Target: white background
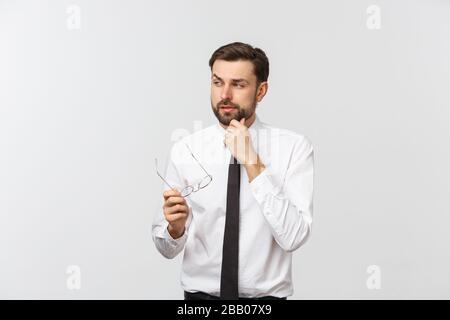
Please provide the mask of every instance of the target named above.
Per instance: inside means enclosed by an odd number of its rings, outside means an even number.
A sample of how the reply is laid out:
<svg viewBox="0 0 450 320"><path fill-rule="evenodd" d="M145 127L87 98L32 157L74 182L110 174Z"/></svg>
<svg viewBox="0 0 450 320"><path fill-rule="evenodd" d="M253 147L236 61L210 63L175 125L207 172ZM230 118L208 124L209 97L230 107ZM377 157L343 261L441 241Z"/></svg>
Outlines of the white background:
<svg viewBox="0 0 450 320"><path fill-rule="evenodd" d="M175 137L217 123L210 109L208 58L217 47L233 41L247 42L264 50L270 59L269 92L257 110L262 121L307 135L315 147L315 191L313 233L308 243L293 254L294 295L289 299L383 299L450 298L449 171L450 65L450 0L344 1L79 1L0 1L0 298L78 299L183 299L179 280L182 255L168 261L158 253L151 239L150 228L159 200L162 185L154 170L154 156L164 162ZM67 266L78 265L81 271L81 289L68 290ZM381 11L381 28L373 30L367 27L369 5L377 5ZM371 275L366 269L375 264L381 271L381 289L370 290L366 283ZM74 29L73 5L80 9L80 26Z"/></svg>

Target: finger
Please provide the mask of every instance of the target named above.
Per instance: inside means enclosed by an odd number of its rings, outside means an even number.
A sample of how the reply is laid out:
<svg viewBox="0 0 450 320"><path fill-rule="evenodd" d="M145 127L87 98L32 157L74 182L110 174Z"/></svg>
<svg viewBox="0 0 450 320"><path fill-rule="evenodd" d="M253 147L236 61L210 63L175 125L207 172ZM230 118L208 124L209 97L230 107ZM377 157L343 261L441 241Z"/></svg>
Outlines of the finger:
<svg viewBox="0 0 450 320"><path fill-rule="evenodd" d="M234 139L232 138L236 136L236 135L231 133L225 133L224 138L226 140Z"/></svg>
<svg viewBox="0 0 450 320"><path fill-rule="evenodd" d="M245 118L243 117L240 121L240 123L241 125L245 125Z"/></svg>
<svg viewBox="0 0 450 320"><path fill-rule="evenodd" d="M166 190L163 194L165 200L167 200L169 197L174 196L181 196L181 194L176 188L174 189Z"/></svg>
<svg viewBox="0 0 450 320"><path fill-rule="evenodd" d="M234 134L227 134L225 137L225 141L228 143L234 143L232 142L237 143L239 140L239 136Z"/></svg>
<svg viewBox="0 0 450 320"><path fill-rule="evenodd" d="M177 204L171 207L167 207L165 210L165 214L167 215L170 215L178 213L188 213L189 210L188 210L187 206L179 204Z"/></svg>
<svg viewBox="0 0 450 320"><path fill-rule="evenodd" d="M168 207L170 207L177 204L185 204L185 198L180 196L171 196L166 200L165 205Z"/></svg>
<svg viewBox="0 0 450 320"><path fill-rule="evenodd" d="M240 135L240 130L237 128L231 128L226 131L225 130L224 136L227 137L231 137L235 136Z"/></svg>
<svg viewBox="0 0 450 320"><path fill-rule="evenodd" d="M237 128L242 124L240 122L234 119L232 119L229 125L229 126Z"/></svg>
<svg viewBox="0 0 450 320"><path fill-rule="evenodd" d="M231 134L236 133L234 132L238 129L235 127L231 127L229 126L225 131L225 133L229 133Z"/></svg>
<svg viewBox="0 0 450 320"><path fill-rule="evenodd" d="M177 214L173 214L166 217L166 220L171 223L175 222L182 219L186 219L187 214L185 213L175 213Z"/></svg>

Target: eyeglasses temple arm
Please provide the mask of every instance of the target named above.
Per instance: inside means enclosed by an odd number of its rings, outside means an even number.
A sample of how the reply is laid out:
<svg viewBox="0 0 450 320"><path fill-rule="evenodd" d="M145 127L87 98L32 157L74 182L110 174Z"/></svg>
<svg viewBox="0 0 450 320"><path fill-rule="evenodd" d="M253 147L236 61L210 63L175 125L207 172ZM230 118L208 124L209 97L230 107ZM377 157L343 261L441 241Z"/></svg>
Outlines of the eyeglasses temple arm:
<svg viewBox="0 0 450 320"><path fill-rule="evenodd" d="M211 176L201 164L198 160L194 155L191 150L187 144L185 144L188 149L190 152L192 156L203 170L207 175L211 177Z"/></svg>
<svg viewBox="0 0 450 320"><path fill-rule="evenodd" d="M157 166L157 160L155 157L155 162L156 172L159 177L164 181L164 183L172 189L174 189L162 176L159 172Z"/></svg>

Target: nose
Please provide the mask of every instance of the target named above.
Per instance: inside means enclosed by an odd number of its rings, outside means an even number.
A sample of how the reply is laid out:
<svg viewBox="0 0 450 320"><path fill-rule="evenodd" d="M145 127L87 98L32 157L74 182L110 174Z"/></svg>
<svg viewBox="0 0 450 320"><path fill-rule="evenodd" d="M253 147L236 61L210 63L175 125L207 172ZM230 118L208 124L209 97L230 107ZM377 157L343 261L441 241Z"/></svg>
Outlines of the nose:
<svg viewBox="0 0 450 320"><path fill-rule="evenodd" d="M232 94L230 86L228 84L224 84L222 88L221 94L221 98L222 100L229 99L231 102L232 98Z"/></svg>

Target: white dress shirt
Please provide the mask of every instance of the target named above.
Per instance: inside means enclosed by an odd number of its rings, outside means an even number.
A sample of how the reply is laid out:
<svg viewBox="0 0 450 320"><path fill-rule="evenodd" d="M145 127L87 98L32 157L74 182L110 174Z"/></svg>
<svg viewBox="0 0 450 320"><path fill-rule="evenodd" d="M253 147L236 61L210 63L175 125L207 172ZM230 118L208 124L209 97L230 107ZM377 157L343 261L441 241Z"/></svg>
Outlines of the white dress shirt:
<svg viewBox="0 0 450 320"><path fill-rule="evenodd" d="M292 252L304 244L311 234L313 206L313 147L308 138L301 134L288 130L275 128L263 122L257 117L249 129L254 148L266 168L250 184L245 168L241 164L240 208L239 231L239 263L238 284L240 297L259 297L264 296L287 297L293 294L291 270ZM161 208L155 216L152 227L152 238L159 252L167 258L174 258L184 249L181 277L181 287L190 293L199 291L220 297L221 263L225 221L228 172L231 153L224 143L225 130L217 123L183 138L173 145L165 176L168 183L179 190L199 182L206 174L193 158L186 144L201 164L212 177L211 183L204 188L185 197L190 210L184 235L174 240L167 231L168 223L165 219L162 208L163 198L161 193ZM164 190L170 189L165 185Z"/></svg>

